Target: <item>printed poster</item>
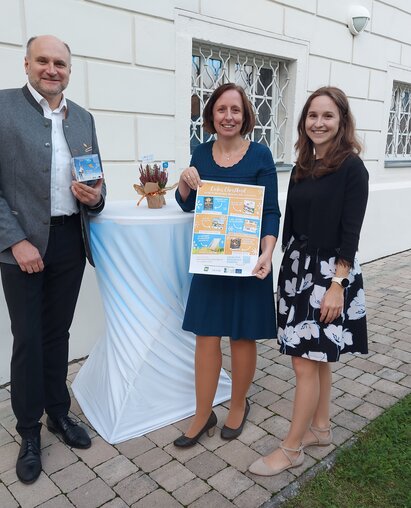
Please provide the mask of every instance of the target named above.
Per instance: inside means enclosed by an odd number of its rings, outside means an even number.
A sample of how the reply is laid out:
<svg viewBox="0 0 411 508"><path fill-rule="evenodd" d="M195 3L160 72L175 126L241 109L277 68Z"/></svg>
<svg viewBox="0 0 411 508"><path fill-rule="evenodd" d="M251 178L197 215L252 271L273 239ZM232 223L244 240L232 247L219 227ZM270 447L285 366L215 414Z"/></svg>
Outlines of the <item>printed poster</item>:
<svg viewBox="0 0 411 508"><path fill-rule="evenodd" d="M203 181L203 185L197 189L197 196L193 229L190 264L189 273L235 276L251 276L259 256L262 213L265 187L260 186L248 185L211 181Z"/></svg>

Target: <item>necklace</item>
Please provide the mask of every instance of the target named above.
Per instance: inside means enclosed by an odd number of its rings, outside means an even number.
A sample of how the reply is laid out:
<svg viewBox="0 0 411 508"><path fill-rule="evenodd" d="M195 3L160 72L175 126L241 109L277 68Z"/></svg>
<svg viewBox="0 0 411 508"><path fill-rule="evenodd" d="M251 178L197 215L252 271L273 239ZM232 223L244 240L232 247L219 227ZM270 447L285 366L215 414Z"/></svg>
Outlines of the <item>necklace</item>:
<svg viewBox="0 0 411 508"><path fill-rule="evenodd" d="M242 152L244 148L244 141L242 141L242 143L239 149L232 151L234 152L228 153L224 152L222 148L221 147L221 152L224 159L225 157L225 160L230 161L233 156L236 155L240 155Z"/></svg>

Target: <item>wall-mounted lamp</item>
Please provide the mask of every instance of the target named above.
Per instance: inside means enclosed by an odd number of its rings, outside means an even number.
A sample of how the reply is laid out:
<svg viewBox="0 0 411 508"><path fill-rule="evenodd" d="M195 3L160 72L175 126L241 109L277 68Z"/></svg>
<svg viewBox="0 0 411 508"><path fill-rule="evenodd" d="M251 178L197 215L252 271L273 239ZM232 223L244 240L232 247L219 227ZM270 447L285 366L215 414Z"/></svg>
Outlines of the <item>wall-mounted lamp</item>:
<svg viewBox="0 0 411 508"><path fill-rule="evenodd" d="M370 14L367 8L363 6L357 5L359 6L351 6L349 11L348 22L348 27L352 35L357 35L363 31L367 25L370 19Z"/></svg>

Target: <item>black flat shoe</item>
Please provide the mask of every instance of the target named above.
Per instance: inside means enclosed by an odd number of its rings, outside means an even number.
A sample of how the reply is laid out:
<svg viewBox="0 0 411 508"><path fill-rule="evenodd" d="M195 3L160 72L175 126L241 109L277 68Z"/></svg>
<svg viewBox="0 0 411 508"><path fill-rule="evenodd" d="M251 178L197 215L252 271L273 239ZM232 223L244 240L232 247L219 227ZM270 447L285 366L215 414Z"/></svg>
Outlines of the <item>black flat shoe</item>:
<svg viewBox="0 0 411 508"><path fill-rule="evenodd" d="M88 449L91 445L91 440L87 433L87 431L71 418L67 416L62 416L55 418L48 416L47 419L46 424L49 431L56 434L60 434L66 444L75 448Z"/></svg>
<svg viewBox="0 0 411 508"><path fill-rule="evenodd" d="M214 434L215 427L217 423L217 418L214 412L212 411L209 418L204 426L196 436L190 438L184 435L181 436L174 441L174 445L178 447L190 447L196 444L202 434L204 434L206 431L209 437L213 436Z"/></svg>
<svg viewBox="0 0 411 508"><path fill-rule="evenodd" d="M40 436L29 438L22 438L20 449L16 465L16 474L20 481L26 484L30 484L36 481L40 474L42 469L41 459L40 454L41 454L40 445Z"/></svg>
<svg viewBox="0 0 411 508"><path fill-rule="evenodd" d="M231 440L236 438L242 433L243 429L245 423L250 410L250 406L247 399L246 400L246 405L244 414L243 419L239 427L235 429L233 429L224 425L222 429L221 430L221 438L227 440Z"/></svg>

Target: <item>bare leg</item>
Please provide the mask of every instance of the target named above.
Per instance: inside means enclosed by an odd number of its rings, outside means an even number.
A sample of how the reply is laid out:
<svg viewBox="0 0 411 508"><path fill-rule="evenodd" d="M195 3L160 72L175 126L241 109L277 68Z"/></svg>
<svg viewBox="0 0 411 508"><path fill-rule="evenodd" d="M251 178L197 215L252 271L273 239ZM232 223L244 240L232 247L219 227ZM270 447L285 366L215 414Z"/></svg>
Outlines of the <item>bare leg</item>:
<svg viewBox="0 0 411 508"><path fill-rule="evenodd" d="M319 367L320 393L319 402L313 418L312 424L317 427L321 428L325 428L329 426L330 422L330 404L332 380L332 376L331 367L329 363L320 362Z"/></svg>
<svg viewBox="0 0 411 508"><path fill-rule="evenodd" d="M196 410L196 411L189 428L185 434L188 437L193 437L203 428L209 417L212 410L212 405L216 392L222 364L222 357L220 345L220 337L198 336L196 338L195 365Z"/></svg>
<svg viewBox="0 0 411 508"><path fill-rule="evenodd" d="M300 447L304 436L312 420L319 403L320 389L319 362L293 356L292 360L293 366L296 376L296 390L293 408L292 420L288 434L283 443L286 448L297 449ZM264 458L264 462L268 465L274 468L282 467L288 465L289 461L281 450L277 449L268 456ZM294 457L298 457L298 452L290 452L290 456Z"/></svg>
<svg viewBox="0 0 411 508"><path fill-rule="evenodd" d="M254 376L256 365L256 344L254 340L230 340L231 352L232 376L232 385L230 409L225 425L234 429L238 428L241 424L244 416L246 395L251 384Z"/></svg>
<svg viewBox="0 0 411 508"><path fill-rule="evenodd" d="M318 404L312 420L312 426L318 429L328 429L330 426L330 404L332 380L332 375L330 363L319 362L319 374L320 392ZM308 443L316 440L316 436L308 429L303 439L303 443ZM322 437L328 437L329 433L325 432L321 434Z"/></svg>

